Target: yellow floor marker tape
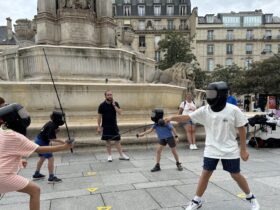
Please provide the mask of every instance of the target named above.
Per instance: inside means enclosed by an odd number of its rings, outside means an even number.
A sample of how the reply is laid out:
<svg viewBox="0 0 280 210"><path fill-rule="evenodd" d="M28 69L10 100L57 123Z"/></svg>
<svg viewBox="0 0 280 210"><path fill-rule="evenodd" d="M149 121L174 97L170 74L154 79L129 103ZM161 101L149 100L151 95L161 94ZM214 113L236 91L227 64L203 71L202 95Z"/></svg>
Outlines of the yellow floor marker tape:
<svg viewBox="0 0 280 210"><path fill-rule="evenodd" d="M102 207L97 207L97 210L111 210L112 207L110 206L106 206Z"/></svg>
<svg viewBox="0 0 280 210"><path fill-rule="evenodd" d="M247 198L246 197L245 193L240 193L236 195L238 196L238 197L243 199Z"/></svg>
<svg viewBox="0 0 280 210"><path fill-rule="evenodd" d="M87 171L86 176L95 176L96 174L96 172L88 172Z"/></svg>
<svg viewBox="0 0 280 210"><path fill-rule="evenodd" d="M97 188L87 188L88 191L92 193L93 192L97 191L99 189Z"/></svg>

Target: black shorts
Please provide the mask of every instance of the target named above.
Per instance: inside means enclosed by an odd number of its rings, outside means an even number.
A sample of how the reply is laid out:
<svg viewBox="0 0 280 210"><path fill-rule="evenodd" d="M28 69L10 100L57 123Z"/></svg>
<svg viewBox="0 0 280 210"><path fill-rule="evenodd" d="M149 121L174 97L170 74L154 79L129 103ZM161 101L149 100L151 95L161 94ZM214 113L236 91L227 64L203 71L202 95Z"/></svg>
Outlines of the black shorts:
<svg viewBox="0 0 280 210"><path fill-rule="evenodd" d="M230 173L239 173L240 171L240 158L236 158L238 159L221 159L222 164L223 166L223 170L228 171ZM220 159L216 159L212 158L204 157L204 161L203 168L204 170L213 171L215 170L218 163Z"/></svg>
<svg viewBox="0 0 280 210"><path fill-rule="evenodd" d="M118 127L104 127L103 130L101 140L112 141L119 141L121 140L121 136L120 136Z"/></svg>
<svg viewBox="0 0 280 210"><path fill-rule="evenodd" d="M167 145L165 144L168 144L170 148L174 148L176 145L174 138L175 137L171 137L164 139L160 139L159 142L160 145L165 146Z"/></svg>

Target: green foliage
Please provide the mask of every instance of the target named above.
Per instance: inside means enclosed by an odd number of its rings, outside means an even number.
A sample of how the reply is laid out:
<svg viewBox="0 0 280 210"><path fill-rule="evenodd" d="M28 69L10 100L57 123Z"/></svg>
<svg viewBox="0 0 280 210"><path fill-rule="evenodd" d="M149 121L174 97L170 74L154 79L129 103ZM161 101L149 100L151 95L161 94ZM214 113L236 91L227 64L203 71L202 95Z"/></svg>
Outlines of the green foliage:
<svg viewBox="0 0 280 210"><path fill-rule="evenodd" d="M264 93L262 94L271 93L280 93L280 57L275 56L265 60L258 62L253 63L252 67L251 69L246 71L245 74L245 81L242 88L248 93Z"/></svg>
<svg viewBox="0 0 280 210"><path fill-rule="evenodd" d="M209 82L210 77L209 76L206 72L201 70L200 68L195 68L194 71L195 75L194 84L195 82L195 87L198 89L206 89Z"/></svg>
<svg viewBox="0 0 280 210"><path fill-rule="evenodd" d="M196 60L195 56L192 53L190 47L190 43L181 33L175 32L171 32L167 34L165 39L161 40L159 43L159 50L164 53L164 59L159 62L159 69L164 70L171 67L175 64L179 62L184 62L189 63L193 60Z"/></svg>
<svg viewBox="0 0 280 210"><path fill-rule="evenodd" d="M236 65L233 65L229 66L225 66L227 67L219 66L211 73L209 80L209 82L223 81L227 83L232 92L238 93L243 90L240 89L242 85L244 82L244 72L241 68Z"/></svg>

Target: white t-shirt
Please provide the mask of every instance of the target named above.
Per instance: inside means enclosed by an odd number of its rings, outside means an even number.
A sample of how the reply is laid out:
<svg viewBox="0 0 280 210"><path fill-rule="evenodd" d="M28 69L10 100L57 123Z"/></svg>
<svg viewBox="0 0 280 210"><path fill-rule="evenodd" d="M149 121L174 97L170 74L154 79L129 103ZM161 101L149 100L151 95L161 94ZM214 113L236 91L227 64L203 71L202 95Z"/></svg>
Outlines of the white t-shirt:
<svg viewBox="0 0 280 210"><path fill-rule="evenodd" d="M194 111L195 109L196 111L196 107L193 101L192 101L189 103L188 101L184 101L180 104L179 108L182 108L183 110L182 115L187 115Z"/></svg>
<svg viewBox="0 0 280 210"><path fill-rule="evenodd" d="M248 121L246 117L237 106L227 103L225 107L222 111L218 112L212 111L209 105L201 107L189 115L192 121L202 124L205 128L206 138L205 144L204 157L214 158L221 159L235 159L240 157L240 153L237 140L236 142L237 133L236 132L236 128L244 126Z"/></svg>

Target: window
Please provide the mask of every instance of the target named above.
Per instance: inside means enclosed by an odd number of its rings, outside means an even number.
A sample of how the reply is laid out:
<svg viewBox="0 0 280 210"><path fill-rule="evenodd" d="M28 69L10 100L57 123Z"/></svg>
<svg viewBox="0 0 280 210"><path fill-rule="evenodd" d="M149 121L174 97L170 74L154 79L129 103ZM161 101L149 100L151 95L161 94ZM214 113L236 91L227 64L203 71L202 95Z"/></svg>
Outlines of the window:
<svg viewBox="0 0 280 210"><path fill-rule="evenodd" d="M207 35L207 40L214 40L214 31L212 30L208 30Z"/></svg>
<svg viewBox="0 0 280 210"><path fill-rule="evenodd" d="M253 61L251 58L246 58L244 64L245 69L247 70L251 68Z"/></svg>
<svg viewBox="0 0 280 210"><path fill-rule="evenodd" d="M162 26L160 25L160 21L159 20L155 20L154 23L154 28L157 30L162 30Z"/></svg>
<svg viewBox="0 0 280 210"><path fill-rule="evenodd" d="M234 39L233 30L227 30L227 38L226 36L227 40L233 40Z"/></svg>
<svg viewBox="0 0 280 210"><path fill-rule="evenodd" d="M252 54L253 52L253 44L246 44L246 54Z"/></svg>
<svg viewBox="0 0 280 210"><path fill-rule="evenodd" d="M239 27L241 26L240 21L241 23L240 18L240 17L227 16L223 16L222 19L224 26L229 27Z"/></svg>
<svg viewBox="0 0 280 210"><path fill-rule="evenodd" d="M156 16L160 16L161 14L161 5L155 5L154 8L154 15Z"/></svg>
<svg viewBox="0 0 280 210"><path fill-rule="evenodd" d="M214 45L212 44L208 44L207 47L207 55L213 55L214 53Z"/></svg>
<svg viewBox="0 0 280 210"><path fill-rule="evenodd" d="M161 59L160 54L160 51L155 51L155 59L158 63Z"/></svg>
<svg viewBox="0 0 280 210"><path fill-rule="evenodd" d="M182 15L187 15L187 6L183 5L180 5L179 10L179 14Z"/></svg>
<svg viewBox="0 0 280 210"><path fill-rule="evenodd" d="M180 29L183 30L187 30L188 28L187 24L187 20L180 20Z"/></svg>
<svg viewBox="0 0 280 210"><path fill-rule="evenodd" d="M233 44L227 44L226 47L226 54L231 55L233 54Z"/></svg>
<svg viewBox="0 0 280 210"><path fill-rule="evenodd" d="M272 51L272 45L270 44L265 44L265 47L264 52L267 53L271 53Z"/></svg>
<svg viewBox="0 0 280 210"><path fill-rule="evenodd" d="M272 14L265 14L265 22L268 23L272 23L273 17L272 19Z"/></svg>
<svg viewBox="0 0 280 210"><path fill-rule="evenodd" d="M280 44L278 44L278 54L280 54Z"/></svg>
<svg viewBox="0 0 280 210"><path fill-rule="evenodd" d="M247 30L246 35L246 39L249 40L253 40L254 39L253 30Z"/></svg>
<svg viewBox="0 0 280 210"><path fill-rule="evenodd" d="M131 0L124 0L124 3L127 4L131 4Z"/></svg>
<svg viewBox="0 0 280 210"><path fill-rule="evenodd" d="M272 36L271 30L266 30L265 33L264 39L269 40L271 40Z"/></svg>
<svg viewBox="0 0 280 210"><path fill-rule="evenodd" d="M243 20L244 23L243 24L244 27L250 27L261 26L262 24L262 16L245 16Z"/></svg>
<svg viewBox="0 0 280 210"><path fill-rule="evenodd" d="M113 16L116 16L117 14L116 4L115 6L114 4L112 9L113 9L112 13L113 11Z"/></svg>
<svg viewBox="0 0 280 210"><path fill-rule="evenodd" d="M173 0L167 0L167 3L173 3Z"/></svg>
<svg viewBox="0 0 280 210"><path fill-rule="evenodd" d="M167 15L171 15L170 16L174 15L174 6L172 5L167 5Z"/></svg>
<svg viewBox="0 0 280 210"><path fill-rule="evenodd" d="M280 30L278 30L277 40L278 39L280 39Z"/></svg>
<svg viewBox="0 0 280 210"><path fill-rule="evenodd" d="M144 4L145 2L145 0L138 0L138 3L141 4L141 3Z"/></svg>
<svg viewBox="0 0 280 210"><path fill-rule="evenodd" d="M154 0L154 3L161 3L161 0Z"/></svg>
<svg viewBox="0 0 280 210"><path fill-rule="evenodd" d="M214 15L206 15L206 23L214 23Z"/></svg>
<svg viewBox="0 0 280 210"><path fill-rule="evenodd" d="M168 20L168 27L167 25L168 30L173 30L174 29L173 20Z"/></svg>
<svg viewBox="0 0 280 210"><path fill-rule="evenodd" d="M214 67L214 60L212 58L208 58L210 59L207 59L207 70L209 71L213 71Z"/></svg>
<svg viewBox="0 0 280 210"><path fill-rule="evenodd" d="M145 21L144 20L140 20L139 23L139 27L138 25L139 30L145 30Z"/></svg>
<svg viewBox="0 0 280 210"><path fill-rule="evenodd" d="M161 36L155 36L155 48L158 48L159 47L158 44L161 39Z"/></svg>
<svg viewBox="0 0 280 210"><path fill-rule="evenodd" d="M124 5L124 16L130 16L131 14L131 6L129 5Z"/></svg>
<svg viewBox="0 0 280 210"><path fill-rule="evenodd" d="M146 47L145 40L145 36L139 36L139 47Z"/></svg>
<svg viewBox="0 0 280 210"><path fill-rule="evenodd" d="M228 66L234 65L233 64L233 59L231 58L227 58L226 61L225 65Z"/></svg>
<svg viewBox="0 0 280 210"><path fill-rule="evenodd" d="M185 0L180 0L180 3L183 4L187 3L187 1Z"/></svg>
<svg viewBox="0 0 280 210"><path fill-rule="evenodd" d="M138 15L141 16L145 16L145 6L143 5L138 5Z"/></svg>

